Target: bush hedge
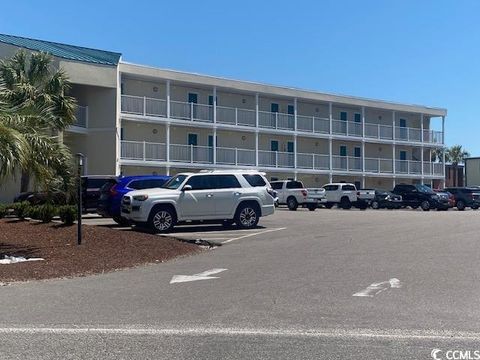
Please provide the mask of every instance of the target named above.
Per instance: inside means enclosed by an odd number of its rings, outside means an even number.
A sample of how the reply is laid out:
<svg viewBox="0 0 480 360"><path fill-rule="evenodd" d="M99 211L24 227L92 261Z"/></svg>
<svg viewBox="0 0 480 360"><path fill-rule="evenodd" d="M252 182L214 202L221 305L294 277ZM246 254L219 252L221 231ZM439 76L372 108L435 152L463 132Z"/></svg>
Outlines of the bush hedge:
<svg viewBox="0 0 480 360"><path fill-rule="evenodd" d="M66 225L72 225L76 219L77 217L77 211L76 206L70 205L66 205L58 207L58 215L59 215L62 222Z"/></svg>
<svg viewBox="0 0 480 360"><path fill-rule="evenodd" d="M7 205L0 205L0 219L9 214L11 209L13 211L13 215L21 219L29 218L37 220L40 220L45 223L51 222L55 216L59 216L62 222L67 225L72 225L77 217L77 210L75 205L55 205L51 204L35 205L31 206L29 202L25 201L23 202L19 202Z"/></svg>

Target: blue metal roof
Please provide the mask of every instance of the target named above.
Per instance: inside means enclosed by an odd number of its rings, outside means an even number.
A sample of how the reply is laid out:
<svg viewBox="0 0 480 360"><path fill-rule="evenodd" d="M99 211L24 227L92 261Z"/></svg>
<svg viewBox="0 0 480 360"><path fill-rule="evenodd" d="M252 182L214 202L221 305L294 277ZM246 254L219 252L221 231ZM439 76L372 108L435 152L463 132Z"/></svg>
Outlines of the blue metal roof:
<svg viewBox="0 0 480 360"><path fill-rule="evenodd" d="M40 51L49 53L54 56L66 59L77 61L108 65L117 65L120 59L121 55L120 53L82 47L58 43L10 35L4 34L0 34L0 42L24 48L35 51Z"/></svg>

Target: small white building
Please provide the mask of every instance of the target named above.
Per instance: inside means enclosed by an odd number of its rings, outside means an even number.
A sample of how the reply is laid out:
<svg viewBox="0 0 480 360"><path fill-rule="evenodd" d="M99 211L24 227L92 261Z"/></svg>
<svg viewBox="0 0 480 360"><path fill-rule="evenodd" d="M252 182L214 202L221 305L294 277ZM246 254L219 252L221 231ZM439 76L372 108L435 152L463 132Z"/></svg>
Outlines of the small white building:
<svg viewBox="0 0 480 360"><path fill-rule="evenodd" d="M156 68L123 62L117 53L0 34L0 58L10 57L21 47L33 51L46 51L55 56L55 64L65 69L73 83L72 92L79 104L77 124L64 133L64 142L69 145L74 153L81 152L86 155L85 174L173 174L184 170L224 168L254 168L266 172L269 178L297 178L309 186L320 186L330 181L350 181L361 187L390 189L397 183L431 183L435 180L445 181L442 163L431 163L431 150L444 147L444 125L446 109L317 92Z"/></svg>
<svg viewBox="0 0 480 360"><path fill-rule="evenodd" d="M480 157L473 157L465 159L465 185L468 186L480 186Z"/></svg>

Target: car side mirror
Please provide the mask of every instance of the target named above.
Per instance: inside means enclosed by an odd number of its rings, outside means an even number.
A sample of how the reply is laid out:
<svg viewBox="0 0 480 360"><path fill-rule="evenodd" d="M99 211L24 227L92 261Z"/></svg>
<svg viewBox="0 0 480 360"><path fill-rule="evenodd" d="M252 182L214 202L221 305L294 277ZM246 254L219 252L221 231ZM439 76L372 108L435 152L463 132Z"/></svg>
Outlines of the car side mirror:
<svg viewBox="0 0 480 360"><path fill-rule="evenodd" d="M185 185L182 189L182 191L188 191L192 190L192 186L190 185Z"/></svg>

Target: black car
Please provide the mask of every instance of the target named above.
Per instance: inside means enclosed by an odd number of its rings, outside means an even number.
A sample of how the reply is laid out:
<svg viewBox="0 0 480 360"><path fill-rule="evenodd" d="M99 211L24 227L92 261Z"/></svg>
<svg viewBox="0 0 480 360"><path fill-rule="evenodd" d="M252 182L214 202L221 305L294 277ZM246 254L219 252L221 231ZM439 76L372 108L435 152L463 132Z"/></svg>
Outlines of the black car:
<svg viewBox="0 0 480 360"><path fill-rule="evenodd" d="M439 196L429 187L425 185L421 184L412 185L406 184L399 184L393 189L393 193L402 196L402 201L404 206L408 206L414 209L421 207L422 210L427 211L431 209L448 209L449 207L448 199L445 199Z"/></svg>
<svg viewBox="0 0 480 360"><path fill-rule="evenodd" d="M118 178L116 176L104 175L89 175L87 176L82 176L82 208L84 213L92 212L96 212L98 204L99 199L101 194L100 190L102 186L106 183Z"/></svg>
<svg viewBox="0 0 480 360"><path fill-rule="evenodd" d="M459 211L463 211L466 207L470 207L473 209L478 209L480 206L480 189L475 188L461 187L451 187L444 189L454 195L455 201L455 205Z"/></svg>
<svg viewBox="0 0 480 360"><path fill-rule="evenodd" d="M371 201L370 206L374 209L379 209L383 208L392 209L400 209L402 206L402 196L393 193L388 191L375 190L375 198Z"/></svg>

